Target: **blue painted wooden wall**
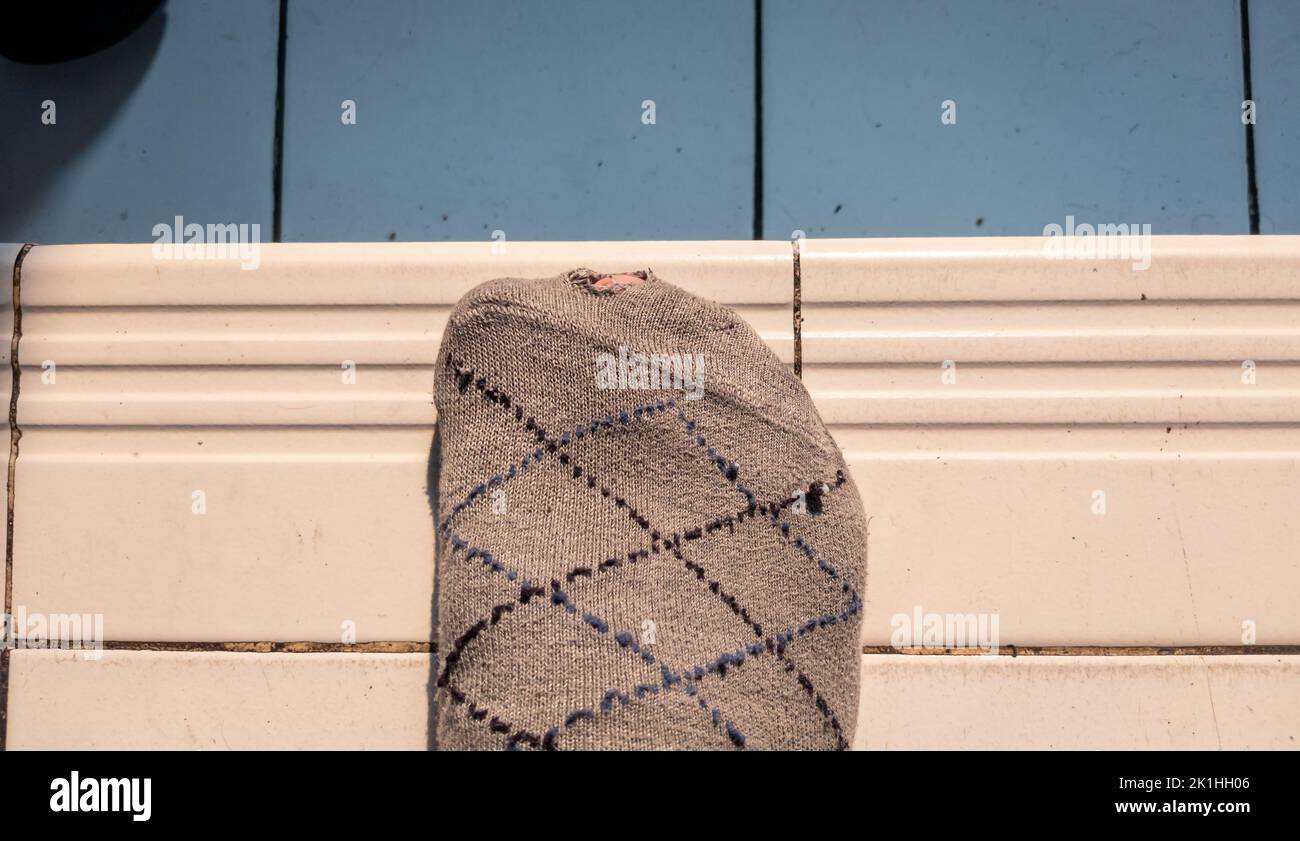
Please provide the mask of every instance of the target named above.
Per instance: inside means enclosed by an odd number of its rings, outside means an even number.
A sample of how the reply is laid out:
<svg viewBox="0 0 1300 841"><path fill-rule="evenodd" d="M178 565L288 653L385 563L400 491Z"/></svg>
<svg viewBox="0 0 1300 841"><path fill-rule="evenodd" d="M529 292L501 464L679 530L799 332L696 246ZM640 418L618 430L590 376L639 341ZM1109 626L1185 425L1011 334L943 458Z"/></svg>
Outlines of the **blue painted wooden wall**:
<svg viewBox="0 0 1300 841"><path fill-rule="evenodd" d="M1237 0L962 1L762 0L633 2L492 0L478 2L287 0L280 219L284 241L477 240L500 230L510 239L786 239L797 229L811 236L1032 235L1072 214L1078 221L1151 223L1154 233L1247 233L1250 225L1241 10ZM97 56L55 66L0 65L0 241L83 242L150 241L154 224L173 220L259 223L268 241L273 227L279 3L274 0L171 0L141 31ZM1300 2L1250 0L1258 225L1263 233L1300 231ZM56 102L57 123L40 121L45 100ZM341 120L344 100L355 102L356 124ZM956 123L942 122L945 99L955 104Z"/></svg>

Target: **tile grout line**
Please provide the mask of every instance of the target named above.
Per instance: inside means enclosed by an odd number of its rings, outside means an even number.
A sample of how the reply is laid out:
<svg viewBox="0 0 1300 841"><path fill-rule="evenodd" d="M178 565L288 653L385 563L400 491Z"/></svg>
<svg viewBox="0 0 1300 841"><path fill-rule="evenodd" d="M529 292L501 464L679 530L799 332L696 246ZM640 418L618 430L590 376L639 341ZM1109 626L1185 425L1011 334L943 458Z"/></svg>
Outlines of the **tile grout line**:
<svg viewBox="0 0 1300 841"><path fill-rule="evenodd" d="M1248 209L1250 233L1256 235L1260 233L1260 220L1256 169L1254 127L1253 122L1246 122L1245 127ZM1240 10L1243 74L1243 99L1253 102L1249 12L1249 0L1240 0Z"/></svg>
<svg viewBox="0 0 1300 841"><path fill-rule="evenodd" d="M356 643L336 643L309 641L239 641L217 642L179 641L102 641L102 650L127 652L299 654L322 653L365 654L435 654L438 646L430 642L391 640ZM999 645L999 657L1008 657L1141 656L1300 656L1300 644L1218 645L1171 645L1163 646L1141 645L1077 645L1021 646ZM860 654L923 657L944 657L985 656L985 650L977 647L953 648L899 647L888 645L861 645ZM80 653L86 649L55 648L42 650L61 650Z"/></svg>
<svg viewBox="0 0 1300 841"><path fill-rule="evenodd" d="M1270 645L1182 645L1160 646L1085 645L1029 646L999 645L998 657L1063 657L1086 656L1128 657L1171 656L1218 656L1251 655L1255 656L1300 655L1300 645L1290 644ZM898 647L887 645L863 645L861 653L865 655L892 655L922 657L976 657L985 656L985 650L977 647L956 648Z"/></svg>
<svg viewBox="0 0 1300 841"><path fill-rule="evenodd" d="M19 346L22 334L21 287L21 271L24 260L35 244L26 243L16 256L12 270L12 297L13 327L10 344L11 393L9 410L10 444L6 489L7 497L5 571L5 581L3 597L3 625L4 637L0 639L0 751L7 750L7 721L9 686L10 649L6 646L13 608L14 524L16 477L16 465L22 433L17 421L17 415L21 378L21 367L19 363Z"/></svg>
<svg viewBox="0 0 1300 841"><path fill-rule="evenodd" d="M221 653L287 653L401 654L406 653L423 654L436 653L436 645L429 642L394 640L385 640L357 643L337 643L310 641L238 641L216 642L174 641L102 641L101 646L103 651L139 651ZM85 649L65 649L80 652Z"/></svg>
<svg viewBox="0 0 1300 841"><path fill-rule="evenodd" d="M801 305L801 239L797 237L792 240L793 261L792 265L793 279L792 302L793 333L794 372L797 378L802 379L802 316Z"/></svg>

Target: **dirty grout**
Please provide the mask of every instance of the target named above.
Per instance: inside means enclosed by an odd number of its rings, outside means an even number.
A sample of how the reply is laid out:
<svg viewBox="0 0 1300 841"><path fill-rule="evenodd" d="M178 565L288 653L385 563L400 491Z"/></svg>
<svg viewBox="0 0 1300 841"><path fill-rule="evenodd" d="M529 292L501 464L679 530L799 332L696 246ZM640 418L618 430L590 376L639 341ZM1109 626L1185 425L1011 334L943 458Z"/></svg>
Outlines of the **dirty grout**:
<svg viewBox="0 0 1300 841"><path fill-rule="evenodd" d="M350 644L307 641L239 641L217 642L155 641L103 641L102 650L117 651L264 653L334 653L367 654L407 653L424 654L437 653L437 644L417 641L376 641ZM1237 655L1300 656L1300 645L1272 644L1267 645L1115 646L1086 645L1032 646L1000 645L998 650L999 657L1150 656L1232 656ZM860 653L870 655L928 656L986 656L987 650L977 647L953 648L907 647L902 648L886 645L863 645Z"/></svg>
<svg viewBox="0 0 1300 841"><path fill-rule="evenodd" d="M14 324L10 342L11 396L9 409L10 449L8 462L5 571L5 583L3 597L3 613L6 618L12 614L14 525L16 466L22 432L18 425L17 414L21 375L19 360L19 345L22 334L21 287L21 270L25 257L35 245L27 242L17 254L12 271L12 303ZM6 647L0 650L0 752L6 749L7 725L8 684L10 652Z"/></svg>
<svg viewBox="0 0 1300 841"><path fill-rule="evenodd" d="M334 643L307 641L291 641L285 642L267 641L212 642L159 641L106 641L102 643L102 650L113 651L202 652L255 653L343 653L370 654L409 653L427 654L436 652L436 646L429 642L405 641L377 641L358 643Z"/></svg>
<svg viewBox="0 0 1300 841"><path fill-rule="evenodd" d="M1036 656L1053 657L1092 656L1218 656L1241 655L1300 655L1300 645L1279 644L1275 645L1213 645L1191 646L1090 646L1086 645L1030 646L1000 645L997 656L1004 657ZM988 651L979 647L957 648L940 648L918 647L898 648L886 645L864 645L861 653L874 655L887 654L910 656L986 656Z"/></svg>
<svg viewBox="0 0 1300 841"><path fill-rule="evenodd" d="M802 355L801 332L802 323L801 304L801 238L793 238L792 243L793 260L792 267L793 286L792 293L793 340L794 364L794 371L797 378L802 378Z"/></svg>

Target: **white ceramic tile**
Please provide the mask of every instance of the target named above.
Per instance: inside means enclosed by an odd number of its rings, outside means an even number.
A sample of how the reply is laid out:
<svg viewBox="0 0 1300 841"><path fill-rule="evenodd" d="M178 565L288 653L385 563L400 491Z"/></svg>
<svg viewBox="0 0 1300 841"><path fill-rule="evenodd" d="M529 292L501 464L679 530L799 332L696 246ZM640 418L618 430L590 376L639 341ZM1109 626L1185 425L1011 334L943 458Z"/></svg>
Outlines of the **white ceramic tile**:
<svg viewBox="0 0 1300 841"><path fill-rule="evenodd" d="M285 654L189 652L103 651L98 660L85 660L79 651L19 650L12 653L8 723L8 749L187 749L239 750L258 749L426 749L430 656L422 654Z"/></svg>
<svg viewBox="0 0 1300 841"><path fill-rule="evenodd" d="M861 703L855 745L856 749L1008 749L1296 749L1300 731L1300 656L1042 656L1020 657L869 655L863 658Z"/></svg>

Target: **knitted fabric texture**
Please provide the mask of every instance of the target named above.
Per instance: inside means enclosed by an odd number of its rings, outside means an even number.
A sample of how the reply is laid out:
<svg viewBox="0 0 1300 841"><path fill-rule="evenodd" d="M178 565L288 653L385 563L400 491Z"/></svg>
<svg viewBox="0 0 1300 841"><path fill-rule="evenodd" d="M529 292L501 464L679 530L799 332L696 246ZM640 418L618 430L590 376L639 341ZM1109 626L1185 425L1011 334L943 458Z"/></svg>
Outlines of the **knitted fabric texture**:
<svg viewBox="0 0 1300 841"><path fill-rule="evenodd" d="M434 384L440 436L437 733L439 749L845 749L852 743L859 693L859 623L865 563L865 525L861 501L832 440L802 385L736 314L642 272L645 283L597 290L595 273L580 270L545 280L501 279L479 286L458 302L444 335ZM658 378L647 377L637 355L678 361L683 372L703 361L693 383L666 363Z"/></svg>

